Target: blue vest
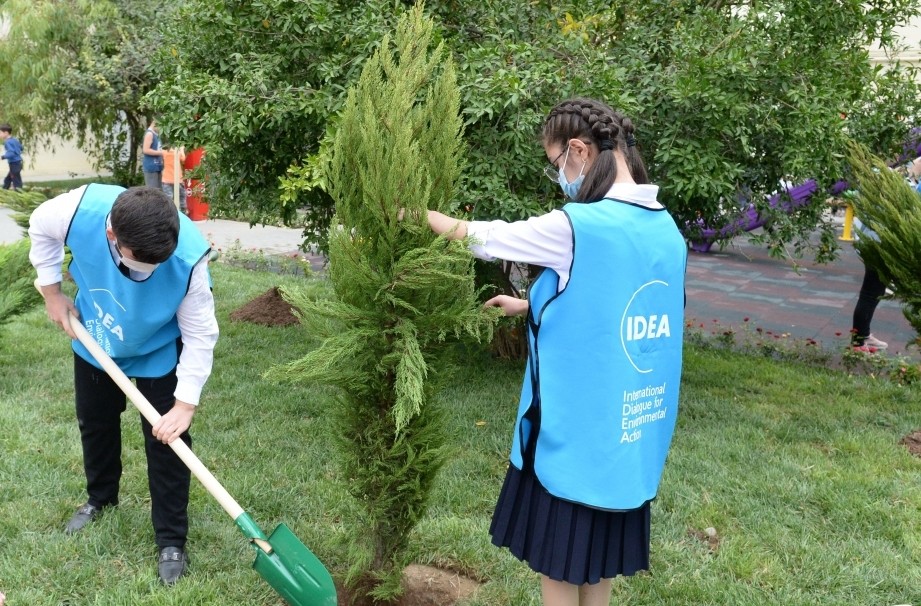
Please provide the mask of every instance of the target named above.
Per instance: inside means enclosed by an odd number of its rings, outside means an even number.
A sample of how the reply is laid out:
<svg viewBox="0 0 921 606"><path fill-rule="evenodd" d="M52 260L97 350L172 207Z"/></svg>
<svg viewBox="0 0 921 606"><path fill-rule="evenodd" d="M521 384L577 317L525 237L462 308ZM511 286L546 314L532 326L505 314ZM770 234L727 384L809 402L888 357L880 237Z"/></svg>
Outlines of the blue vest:
<svg viewBox="0 0 921 606"><path fill-rule="evenodd" d="M146 154L142 154L142 171L151 173L154 172L162 172L163 168L163 158L160 156L155 156ZM152 134L151 148L155 150L160 150L160 142L158 134L150 128L146 130Z"/></svg>
<svg viewBox="0 0 921 606"><path fill-rule="evenodd" d="M570 203L564 207L573 231L573 262L567 287L558 293L559 275L546 268L530 288L528 324L529 350L528 369L523 384L510 462L520 469L531 467L544 487L556 497L600 509L623 510L637 509L656 495L676 420L681 369L684 315L684 278L688 247L668 212L607 199L592 204Z"/></svg>
<svg viewBox="0 0 921 606"><path fill-rule="evenodd" d="M86 188L69 228L66 240L73 257L69 270L78 287L75 303L84 326L104 350L129 377L160 377L170 372L178 362L177 339L180 335L176 312L188 290L193 268L209 250L208 244L191 221L181 213L178 247L172 256L164 262L144 281L136 281L122 274L112 256L105 233L107 219L116 198L124 189L117 186L91 184ZM73 341L73 349L80 357L97 367L101 368L86 348L78 341Z"/></svg>

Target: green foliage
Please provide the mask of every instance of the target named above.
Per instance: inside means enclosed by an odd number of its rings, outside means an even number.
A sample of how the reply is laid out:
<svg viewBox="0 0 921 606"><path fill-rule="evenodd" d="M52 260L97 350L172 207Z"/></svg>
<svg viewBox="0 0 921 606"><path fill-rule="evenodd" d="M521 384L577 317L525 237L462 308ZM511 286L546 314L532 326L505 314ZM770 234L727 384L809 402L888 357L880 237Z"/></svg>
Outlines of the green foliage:
<svg viewBox="0 0 921 606"><path fill-rule="evenodd" d="M851 116L856 131L879 150L895 149L907 135L910 122L896 132L882 115L912 118L918 114L918 89L913 70L895 69L884 73L871 67L865 48L875 39L881 39L885 49L894 44L892 26L918 13L918 2L901 0L866 3L857 0L804 2L708 2L657 0L632 4L614 45L624 51L632 80L627 84L640 95L639 136L653 181L662 186L661 199L680 223L691 225L699 218L709 227L720 227L743 215L750 200L768 221L762 239L778 254L791 241L799 251L808 247L807 237L821 221L822 203L805 205L791 214L769 206L766 197L778 190L781 179L797 184L814 177L822 191L843 176L842 158L850 122L841 119L842 113ZM874 92L899 86L915 93L875 99ZM822 225L825 243L832 242L829 225Z"/></svg>
<svg viewBox="0 0 921 606"><path fill-rule="evenodd" d="M47 195L42 191L29 188L21 191L11 190L0 190L0 205L5 206L15 211L12 217L24 230L28 229L30 215L35 208L47 199Z"/></svg>
<svg viewBox="0 0 921 606"><path fill-rule="evenodd" d="M363 507L361 518L353 521L348 584L374 600L392 602L401 592L400 578L407 559L408 535L425 511L433 482L445 459L443 414L432 402L433 395L451 370L449 338L490 336L491 323L478 304L471 257L464 242L434 236L427 226L426 208L447 209L453 202L460 174L463 149L459 97L454 67L442 43L432 48L433 24L418 6L399 19L393 43L386 34L377 52L365 63L358 83L350 90L334 136L326 180L337 211L329 238L329 274L338 302L317 301L292 289L286 293L307 325L326 338L318 348L274 373L300 380L321 382L341 388L341 404L336 410L343 473L350 479L349 492Z"/></svg>
<svg viewBox="0 0 921 606"><path fill-rule="evenodd" d="M5 117L22 136L27 146L48 143L53 135L75 139L78 145L99 168L110 169L121 184L135 184L139 177L137 155L147 123L141 105L142 97L155 83L151 69L151 58L161 43L157 23L169 17L172 8L170 3L152 3L141 0L8 0L3 7L11 31L0 43L0 103L4 108Z"/></svg>
<svg viewBox="0 0 921 606"><path fill-rule="evenodd" d="M903 313L916 332L916 343L921 345L921 196L896 172L889 169L879 158L874 156L863 146L852 144L849 148L848 159L858 193L852 200L856 215L877 234L879 239L865 236L859 239L856 246L866 264L875 269L885 283L890 284L896 298L903 302Z"/></svg>
<svg viewBox="0 0 921 606"><path fill-rule="evenodd" d="M332 201L323 189L307 186L283 198L278 180L303 164L311 167L310 154L316 152L331 118L342 106L346 89L356 81L364 62L396 20L392 1L345 2L272 0L227 3L208 0L184 1L174 19L165 21L167 43L160 50L158 63L162 68L163 82L148 95L148 102L162 117L164 132L174 139L207 146L208 152L203 165L208 174L208 197L215 212L272 224L279 216L288 224L305 224L314 240L323 241L332 215Z"/></svg>
<svg viewBox="0 0 921 606"><path fill-rule="evenodd" d="M844 146L848 133L888 156L899 147L917 116L921 98L913 69L901 64L887 71L872 67L865 48L877 39L885 51L900 48L893 29L918 13L921 0L720 1L703 3L692 0L520 2L432 0L425 8L439 23L435 34L448 45L457 63L468 160L453 204L479 219L523 219L561 203L559 189L541 177L542 157L536 133L547 110L563 97L578 94L603 98L633 117L652 181L661 185L661 199L681 225L723 226L741 215L750 199L770 219L762 239L776 252L808 248L806 237L821 221L822 204L810 204L790 214L768 207L766 200L783 179L797 183L814 177L824 189L842 177ZM323 246L332 206L323 175L330 151L323 132L336 132L335 116L364 59L404 9L403 2L380 0L359 3L271 0L234 4L192 0L169 29L175 57L150 101L187 140L194 139L216 150L208 159L214 207L257 221L278 217L305 224L309 235ZM827 233L817 253L823 259L834 253L834 238Z"/></svg>
<svg viewBox="0 0 921 606"><path fill-rule="evenodd" d="M0 324L8 322L15 316L26 311L35 305L41 300L41 296L33 285L35 273L29 259L30 240L24 239L15 243L6 245L0 245Z"/></svg>

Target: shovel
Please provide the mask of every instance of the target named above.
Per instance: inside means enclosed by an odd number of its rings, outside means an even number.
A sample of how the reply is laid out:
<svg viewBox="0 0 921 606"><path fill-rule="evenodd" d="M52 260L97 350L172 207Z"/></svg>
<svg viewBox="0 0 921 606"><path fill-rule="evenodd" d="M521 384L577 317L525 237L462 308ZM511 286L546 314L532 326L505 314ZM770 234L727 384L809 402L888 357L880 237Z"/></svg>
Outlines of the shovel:
<svg viewBox="0 0 921 606"><path fill-rule="evenodd" d="M212 495L248 538L256 553L253 567L282 597L291 606L337 606L336 590L330 574L322 563L293 533L285 524L280 524L268 538L259 527L182 440L176 439L169 445L206 489ZM75 316L69 315L70 326L81 342L152 426L160 420L160 415L143 395L99 345Z"/></svg>

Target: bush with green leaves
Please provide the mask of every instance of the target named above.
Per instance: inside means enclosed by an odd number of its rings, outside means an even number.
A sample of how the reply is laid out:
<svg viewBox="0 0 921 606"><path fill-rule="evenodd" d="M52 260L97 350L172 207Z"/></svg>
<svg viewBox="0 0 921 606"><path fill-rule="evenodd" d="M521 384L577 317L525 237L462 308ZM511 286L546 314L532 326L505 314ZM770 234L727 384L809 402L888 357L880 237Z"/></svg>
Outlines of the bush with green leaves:
<svg viewBox="0 0 921 606"><path fill-rule="evenodd" d="M329 238L329 275L337 301L315 301L309 294L292 288L285 295L299 308L302 321L325 338L319 347L302 358L275 370L271 375L332 385L340 389L340 405L335 411L340 447L341 474L362 510L359 518L348 520L351 536L347 584L370 600L392 603L400 593L409 534L425 511L433 480L444 462L446 436L441 412L433 403L433 395L452 369L452 340L490 336L492 314L486 314L479 305L473 277L473 260L464 241L435 237L427 225L426 209L449 210L456 195L463 151L456 71L442 44L432 44L433 23L418 8L401 16L392 45L388 35L364 66L359 80L350 90L332 142L327 183L337 211Z"/></svg>
<svg viewBox="0 0 921 606"><path fill-rule="evenodd" d="M662 186L661 200L682 224L721 227L743 216L750 201L767 221L761 239L777 254L792 249L796 254L809 248L813 228L820 226L819 260L829 260L837 247L832 226L822 221L825 196L821 194L845 174L842 160L848 135L860 137L888 154L900 146L911 124L903 120L919 115L919 88L912 69L896 69L883 73L871 65L866 48L878 38L885 49L897 45L892 28L917 13L919 3L911 0L790 2L782 0L763 2L706 2L654 0L637 4L615 34L632 67L630 86L640 95L640 124L651 136L642 141L652 180ZM781 180L798 184L812 177L820 187L812 202L789 212L768 203L767 196L781 189ZM914 95L888 96L881 93L901 86L914 91ZM686 234L693 240L695 230L686 228Z"/></svg>
<svg viewBox="0 0 921 606"><path fill-rule="evenodd" d="M737 219L751 200L769 220L762 237L775 251L804 251L817 224L823 227L818 256L828 258L837 247L829 227L821 222L822 203L810 204L789 213L770 207L765 200L784 180L796 183L813 177L825 189L842 177L845 139L851 134L886 156L898 148L918 110L921 97L912 69L902 66L887 71L872 67L865 48L877 40L885 51L899 47L894 27L918 14L921 0L710 1L682 0L523 2L496 0L463 3L430 0L425 9L437 22L436 35L447 44L456 59L469 160L454 202L477 219L523 219L561 203L558 188L540 176L544 159L536 136L543 116L559 99L576 94L601 97L633 117L652 181L661 184L661 199L691 237L698 220L716 228ZM195 140L214 150L208 160L213 208L259 221L282 219L306 226L309 239L322 240L332 214L324 176L331 145L323 133L335 131L337 113L369 50L374 48L407 3L381 0L354 3L264 1L235 4L190 0L167 30L171 44L163 48L164 82L147 99L182 140Z"/></svg>
<svg viewBox="0 0 921 606"><path fill-rule="evenodd" d="M921 346L921 197L898 172L889 169L883 161L858 144L851 144L848 158L857 194L850 198L857 216L878 235L878 239L866 236L859 238L855 245L865 264L875 270L883 281L893 290L893 297L902 302L904 315L915 331L915 344Z"/></svg>

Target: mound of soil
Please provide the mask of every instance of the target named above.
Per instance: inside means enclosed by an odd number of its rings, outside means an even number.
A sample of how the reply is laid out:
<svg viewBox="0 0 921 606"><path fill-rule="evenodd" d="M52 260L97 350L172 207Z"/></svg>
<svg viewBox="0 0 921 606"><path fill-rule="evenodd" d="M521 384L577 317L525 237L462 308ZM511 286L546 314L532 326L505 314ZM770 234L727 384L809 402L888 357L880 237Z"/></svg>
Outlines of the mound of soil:
<svg viewBox="0 0 921 606"><path fill-rule="evenodd" d="M913 456L921 456L921 429L918 429L907 435L900 440L899 444L904 445Z"/></svg>
<svg viewBox="0 0 921 606"><path fill-rule="evenodd" d="M230 314L230 320L248 322L269 326L287 326L298 324L299 320L294 314L291 305L283 299L278 287L273 287L267 291Z"/></svg>
<svg viewBox="0 0 921 606"><path fill-rule="evenodd" d="M453 606L473 596L480 587L480 583L456 572L441 569L434 567L414 564L406 567L403 573L404 594L397 603L397 606ZM352 605L352 599L346 590L337 586L337 601L340 606Z"/></svg>

